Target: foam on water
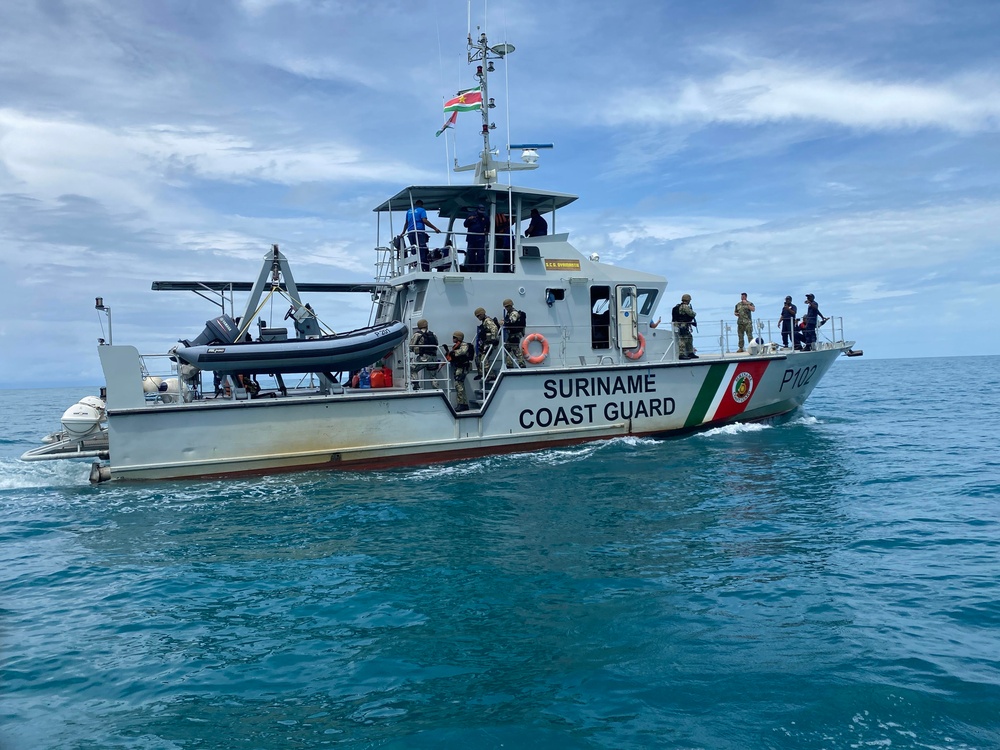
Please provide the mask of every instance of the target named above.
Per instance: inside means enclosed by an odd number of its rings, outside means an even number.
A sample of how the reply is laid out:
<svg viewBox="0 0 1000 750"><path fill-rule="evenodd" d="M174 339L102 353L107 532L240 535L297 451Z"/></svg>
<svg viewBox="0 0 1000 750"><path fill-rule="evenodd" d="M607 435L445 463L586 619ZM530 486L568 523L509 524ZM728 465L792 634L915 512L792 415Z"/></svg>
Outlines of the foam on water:
<svg viewBox="0 0 1000 750"><path fill-rule="evenodd" d="M77 461L59 461L23 462L13 456L8 458L0 459L0 491L65 487L78 487L89 481L90 464Z"/></svg>
<svg viewBox="0 0 1000 750"><path fill-rule="evenodd" d="M721 435L737 435L741 434L761 432L772 428L771 425L755 422L750 423L735 423L707 430L698 434L704 438L709 438Z"/></svg>

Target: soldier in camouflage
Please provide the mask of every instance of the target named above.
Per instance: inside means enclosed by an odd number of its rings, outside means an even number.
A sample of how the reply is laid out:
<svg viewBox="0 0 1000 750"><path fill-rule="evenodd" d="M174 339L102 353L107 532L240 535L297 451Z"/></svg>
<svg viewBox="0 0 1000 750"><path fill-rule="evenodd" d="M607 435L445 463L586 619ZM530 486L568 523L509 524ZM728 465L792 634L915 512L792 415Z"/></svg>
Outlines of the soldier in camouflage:
<svg viewBox="0 0 1000 750"><path fill-rule="evenodd" d="M417 324L417 329L412 336L409 344L411 352L411 365L410 372L414 390L419 390L420 386L418 375L423 371L431 377L431 386L436 389L440 386L435 376L440 365L437 359L437 338L428 328L428 320L420 319Z"/></svg>
<svg viewBox="0 0 1000 750"><path fill-rule="evenodd" d="M446 351L445 356L454 369L455 385L457 400L456 412L463 412L469 410L468 398L465 389L465 379L469 371L473 358L473 350L471 345L464 342L464 333L456 330L453 335L453 348Z"/></svg>
<svg viewBox="0 0 1000 750"><path fill-rule="evenodd" d="M685 360L699 358L694 353L692 327L697 327L694 311L690 304L692 297L688 294L683 294L681 302L672 309L672 323L677 340L678 354L678 359Z"/></svg>
<svg viewBox="0 0 1000 750"><path fill-rule="evenodd" d="M734 314L737 318L738 344L738 352L744 352L744 336L749 344L753 339L753 331L752 314L755 310L755 305L747 299L747 292L741 293L741 300L735 305Z"/></svg>
<svg viewBox="0 0 1000 750"><path fill-rule="evenodd" d="M523 312L514 308L513 301L508 298L503 301L504 312L503 327L505 346L510 361L516 362L517 366L521 368L525 367L524 356L521 347L521 341L525 331L525 316Z"/></svg>
<svg viewBox="0 0 1000 750"><path fill-rule="evenodd" d="M484 308L480 307L474 311L475 317L481 322L477 329L476 342L477 365L478 371L475 380L483 379L488 373L492 353L499 342L499 328L494 320L487 315Z"/></svg>

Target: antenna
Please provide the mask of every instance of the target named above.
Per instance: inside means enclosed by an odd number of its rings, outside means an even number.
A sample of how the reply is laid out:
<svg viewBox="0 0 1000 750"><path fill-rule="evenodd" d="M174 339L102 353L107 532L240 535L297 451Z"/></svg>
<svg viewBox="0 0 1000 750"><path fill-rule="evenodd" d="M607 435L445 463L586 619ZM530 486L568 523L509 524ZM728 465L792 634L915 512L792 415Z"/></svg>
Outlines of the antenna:
<svg viewBox="0 0 1000 750"><path fill-rule="evenodd" d="M553 148L552 144L511 144L507 149L522 149L522 163L512 163L509 158L503 161L496 161L489 134L497 126L490 122L490 110L496 107L494 99L490 98L488 85L489 73L495 72L494 61L501 61L515 50L514 44L504 43L490 46L485 33L481 33L475 42L470 34L468 40L468 64L477 63L475 76L480 83L483 149L478 163L455 167L455 172L475 170L474 184L490 185L495 184L498 171L510 172L537 168L538 149Z"/></svg>

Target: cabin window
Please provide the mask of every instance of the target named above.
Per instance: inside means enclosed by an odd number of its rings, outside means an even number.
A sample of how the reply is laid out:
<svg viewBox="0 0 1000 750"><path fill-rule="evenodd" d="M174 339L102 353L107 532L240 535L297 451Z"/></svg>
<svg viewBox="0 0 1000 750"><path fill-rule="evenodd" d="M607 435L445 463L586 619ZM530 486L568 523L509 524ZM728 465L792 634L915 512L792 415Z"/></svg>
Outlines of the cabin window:
<svg viewBox="0 0 1000 750"><path fill-rule="evenodd" d="M592 348L597 349L610 349L610 286L592 286L590 291L591 311L591 326Z"/></svg>
<svg viewBox="0 0 1000 750"><path fill-rule="evenodd" d="M645 316L650 316L654 308L658 294L658 289L640 288L637 292L639 314Z"/></svg>

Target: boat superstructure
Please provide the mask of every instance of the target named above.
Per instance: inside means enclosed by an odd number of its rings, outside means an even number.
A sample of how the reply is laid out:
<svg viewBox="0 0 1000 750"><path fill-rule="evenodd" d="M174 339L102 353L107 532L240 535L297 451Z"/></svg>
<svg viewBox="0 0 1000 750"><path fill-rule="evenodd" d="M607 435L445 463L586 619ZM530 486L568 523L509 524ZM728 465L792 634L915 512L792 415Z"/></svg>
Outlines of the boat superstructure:
<svg viewBox="0 0 1000 750"><path fill-rule="evenodd" d="M733 422L777 417L799 407L839 355L854 353L836 316L807 351L778 347L779 322L756 320L756 335L747 352L736 352L730 324L699 322L697 359L679 358L677 335L670 324L657 325L650 317L665 300L667 278L610 264L576 249L559 226L561 213L577 196L501 183L497 177L537 167L538 151L549 144L520 144L521 160L500 159L490 142L489 108L482 110L483 149L475 163L455 168L475 174L469 185L409 185L375 207L378 230L374 284L295 284L288 261L275 245L267 252L257 282L156 282L154 288L218 292L225 312L225 294L250 291L240 325L224 314L210 320L199 339L182 342L157 360L122 344L98 347L107 386L97 404L77 404L64 415L64 427L23 459L95 458L92 481L221 476L301 469L351 469L418 464L632 435L667 436ZM473 342L479 322L472 312L481 306L502 325L505 298L526 315L526 340L519 358L503 345L495 347L466 382L471 408L458 410L453 368L441 355L433 368L410 373L415 359L407 340L423 318L446 348L456 330ZM371 326L344 335L322 330L302 292L366 292L374 300ZM467 43L483 103L488 100L488 72L513 49L508 45L489 46L485 33ZM263 298L276 293L288 298L292 330L259 324L256 338L250 332ZM422 206L440 233L431 233L424 249L417 233L405 231L406 212ZM533 211L547 219L549 233L524 237L524 228ZM486 230L470 231L465 219L482 209ZM375 366L382 387L366 387L367 366ZM289 374L300 374L297 384L284 383Z"/></svg>

